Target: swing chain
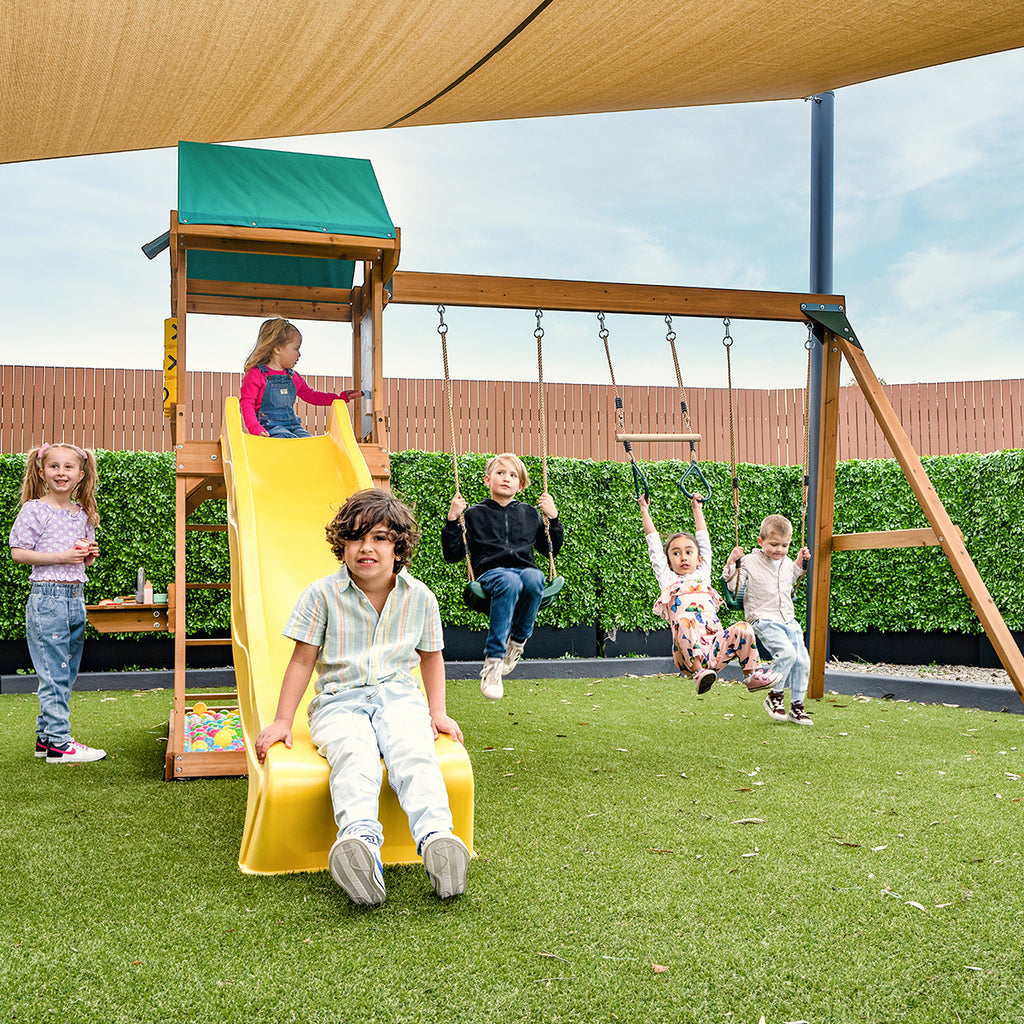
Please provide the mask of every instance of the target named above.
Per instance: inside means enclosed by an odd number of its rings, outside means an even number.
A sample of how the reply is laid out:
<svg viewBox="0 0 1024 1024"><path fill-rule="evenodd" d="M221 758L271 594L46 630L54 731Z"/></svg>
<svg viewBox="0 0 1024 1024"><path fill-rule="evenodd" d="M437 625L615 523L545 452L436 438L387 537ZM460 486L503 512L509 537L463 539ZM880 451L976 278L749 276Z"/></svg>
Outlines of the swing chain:
<svg viewBox="0 0 1024 1024"><path fill-rule="evenodd" d="M806 533L810 480L809 476L810 464L810 440L809 436L811 379L812 373L812 359L815 342L813 332L814 326L812 322L807 322L808 334L805 344L807 355L806 381L804 395L803 452L803 462L801 484L801 549L806 543Z"/></svg>

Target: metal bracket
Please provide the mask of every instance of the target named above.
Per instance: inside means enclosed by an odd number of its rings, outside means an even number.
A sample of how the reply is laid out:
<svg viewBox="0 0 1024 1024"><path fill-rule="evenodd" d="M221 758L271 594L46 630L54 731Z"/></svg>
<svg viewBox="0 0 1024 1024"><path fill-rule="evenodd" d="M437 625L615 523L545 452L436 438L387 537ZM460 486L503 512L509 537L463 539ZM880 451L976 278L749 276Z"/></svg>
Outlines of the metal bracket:
<svg viewBox="0 0 1024 1024"><path fill-rule="evenodd" d="M800 308L811 321L836 335L845 339L858 347L862 348L846 316L843 306L837 304L801 303Z"/></svg>

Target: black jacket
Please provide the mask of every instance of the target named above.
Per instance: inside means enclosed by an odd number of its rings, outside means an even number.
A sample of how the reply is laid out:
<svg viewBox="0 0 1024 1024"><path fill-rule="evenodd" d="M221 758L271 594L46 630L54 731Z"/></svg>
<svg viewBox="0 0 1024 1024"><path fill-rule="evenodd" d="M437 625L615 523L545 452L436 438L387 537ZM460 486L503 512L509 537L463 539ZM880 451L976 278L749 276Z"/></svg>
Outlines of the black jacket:
<svg viewBox="0 0 1024 1024"><path fill-rule="evenodd" d="M537 567L533 555L533 547L547 557L548 545L542 516L534 506L514 500L504 506L489 498L466 509L465 515L470 555L474 576L478 577L490 569L498 567L515 568ZM446 521L441 534L443 556L449 562L457 562L465 557L466 552L460 524L456 521ZM564 534L561 522L557 518L549 521L552 552L556 555L561 548Z"/></svg>

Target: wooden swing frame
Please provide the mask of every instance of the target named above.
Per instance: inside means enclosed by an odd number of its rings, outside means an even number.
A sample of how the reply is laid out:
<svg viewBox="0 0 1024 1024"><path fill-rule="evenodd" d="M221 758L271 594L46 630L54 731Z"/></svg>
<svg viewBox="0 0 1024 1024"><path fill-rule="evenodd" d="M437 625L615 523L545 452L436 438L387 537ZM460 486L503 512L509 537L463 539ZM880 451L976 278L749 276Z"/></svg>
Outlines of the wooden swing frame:
<svg viewBox="0 0 1024 1024"><path fill-rule="evenodd" d="M390 301L402 304L624 313L814 323L822 357L814 535L810 538L812 586L808 616L811 666L808 696L823 697L828 629L832 552L940 545L1020 698L1024 704L1024 658L968 552L959 529L954 524L924 470L920 460L847 320L844 296L578 281L440 274L396 271L391 281ZM833 534L838 443L840 370L845 358L928 521L929 528L839 535Z"/></svg>

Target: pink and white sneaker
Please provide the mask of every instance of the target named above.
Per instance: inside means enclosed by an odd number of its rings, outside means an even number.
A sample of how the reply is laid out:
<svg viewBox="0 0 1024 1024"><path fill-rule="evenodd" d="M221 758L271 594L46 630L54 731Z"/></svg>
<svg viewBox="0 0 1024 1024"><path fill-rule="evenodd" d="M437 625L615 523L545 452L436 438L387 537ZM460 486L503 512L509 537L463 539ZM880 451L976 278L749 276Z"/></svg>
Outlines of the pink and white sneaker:
<svg viewBox="0 0 1024 1024"><path fill-rule="evenodd" d="M774 672L764 666L760 666L751 673L744 677L744 684L749 691L753 691L770 687L779 681L782 677L780 673Z"/></svg>
<svg viewBox="0 0 1024 1024"><path fill-rule="evenodd" d="M46 757L46 764L63 764L92 762L104 759L107 755L105 750L90 747L71 738L68 742L61 744L49 742Z"/></svg>

